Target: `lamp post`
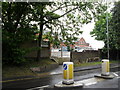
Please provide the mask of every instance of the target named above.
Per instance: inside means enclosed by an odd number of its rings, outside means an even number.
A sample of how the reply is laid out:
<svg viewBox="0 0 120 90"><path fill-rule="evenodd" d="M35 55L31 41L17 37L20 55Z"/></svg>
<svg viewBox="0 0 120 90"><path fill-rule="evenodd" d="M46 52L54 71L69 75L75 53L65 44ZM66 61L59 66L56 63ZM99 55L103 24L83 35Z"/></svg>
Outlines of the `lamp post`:
<svg viewBox="0 0 120 90"><path fill-rule="evenodd" d="M106 19L107 25L106 23L107 33L107 53L108 51L107 55L109 61L109 32L108 28L109 30L108 25L108 0L107 2L107 14Z"/></svg>
<svg viewBox="0 0 120 90"><path fill-rule="evenodd" d="M63 50L62 45L63 41L62 43L62 38L60 38L61 44L61 59L63 55Z"/></svg>

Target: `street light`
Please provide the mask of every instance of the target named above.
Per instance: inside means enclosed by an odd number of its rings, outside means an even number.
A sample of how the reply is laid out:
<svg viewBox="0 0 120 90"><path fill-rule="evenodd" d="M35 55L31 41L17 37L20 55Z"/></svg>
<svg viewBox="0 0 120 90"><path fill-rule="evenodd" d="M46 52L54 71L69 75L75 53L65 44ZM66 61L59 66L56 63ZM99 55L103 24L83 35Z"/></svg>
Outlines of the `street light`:
<svg viewBox="0 0 120 90"><path fill-rule="evenodd" d="M62 39L62 38L60 38L61 48L61 59L63 55L62 42L63 44Z"/></svg>
<svg viewBox="0 0 120 90"><path fill-rule="evenodd" d="M106 19L107 25L106 23L107 31L107 48L108 54L107 52L108 59L109 61L109 32L108 28L109 30L108 25L108 0L107 2L107 14Z"/></svg>

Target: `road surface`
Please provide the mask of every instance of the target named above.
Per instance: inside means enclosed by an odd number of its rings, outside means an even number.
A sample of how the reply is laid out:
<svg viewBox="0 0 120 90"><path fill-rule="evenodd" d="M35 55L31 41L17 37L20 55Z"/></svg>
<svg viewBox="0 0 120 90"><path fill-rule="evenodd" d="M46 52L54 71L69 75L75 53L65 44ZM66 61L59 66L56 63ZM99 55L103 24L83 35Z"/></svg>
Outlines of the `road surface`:
<svg viewBox="0 0 120 90"><path fill-rule="evenodd" d="M25 89L32 90L41 90L38 88L52 86L59 82L63 80L62 78L62 74L52 74L42 77L31 78L23 80L22 80L3 82L3 90L7 89L8 90L13 90L11 89L18 90L27 90ZM118 82L118 78L120 77L120 71L118 71L118 68L114 68L113 70L112 68L112 72L115 72L117 76L118 75L119 75L118 77L111 80L104 80L104 82L102 81L94 85L95 84L86 86L83 88L102 88L100 87L106 88L108 87L113 88L117 88L119 83ZM95 70L91 70L76 72L74 74L74 80L77 81L83 80L91 78L93 78L95 74L97 74L101 73L101 69L93 69Z"/></svg>

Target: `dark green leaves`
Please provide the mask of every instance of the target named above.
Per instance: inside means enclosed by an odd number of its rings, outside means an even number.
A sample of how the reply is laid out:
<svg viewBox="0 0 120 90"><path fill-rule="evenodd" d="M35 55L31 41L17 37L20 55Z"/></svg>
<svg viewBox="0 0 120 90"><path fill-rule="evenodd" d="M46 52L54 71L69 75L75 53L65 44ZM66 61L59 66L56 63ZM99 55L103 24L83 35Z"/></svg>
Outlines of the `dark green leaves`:
<svg viewBox="0 0 120 90"><path fill-rule="evenodd" d="M120 49L120 36L119 38L120 34L120 27L119 29L120 23L120 11L119 13L120 7L120 2L116 2L115 5L115 6L112 10L112 14L110 13L105 13L102 14L97 16L98 21L95 23L95 27L93 31L91 33L92 36L96 36L97 41L98 40L102 40L106 43L104 44L107 44L107 23L106 25L107 19L106 21L107 17L107 14L108 14L108 23L109 37L109 41L110 49ZM107 7L103 7L104 9Z"/></svg>

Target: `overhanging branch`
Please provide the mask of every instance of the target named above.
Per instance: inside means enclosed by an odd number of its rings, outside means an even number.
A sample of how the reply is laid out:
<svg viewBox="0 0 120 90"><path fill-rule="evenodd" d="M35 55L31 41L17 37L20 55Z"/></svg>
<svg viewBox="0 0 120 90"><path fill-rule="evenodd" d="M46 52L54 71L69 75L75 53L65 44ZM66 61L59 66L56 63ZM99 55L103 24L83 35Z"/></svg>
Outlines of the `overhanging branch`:
<svg viewBox="0 0 120 90"><path fill-rule="evenodd" d="M68 11L62 15L58 17L55 17L54 19L54 17L50 19L49 20L44 22L44 24L49 23L49 21L56 19L58 19L64 16L74 10L79 8L80 7L76 7Z"/></svg>

